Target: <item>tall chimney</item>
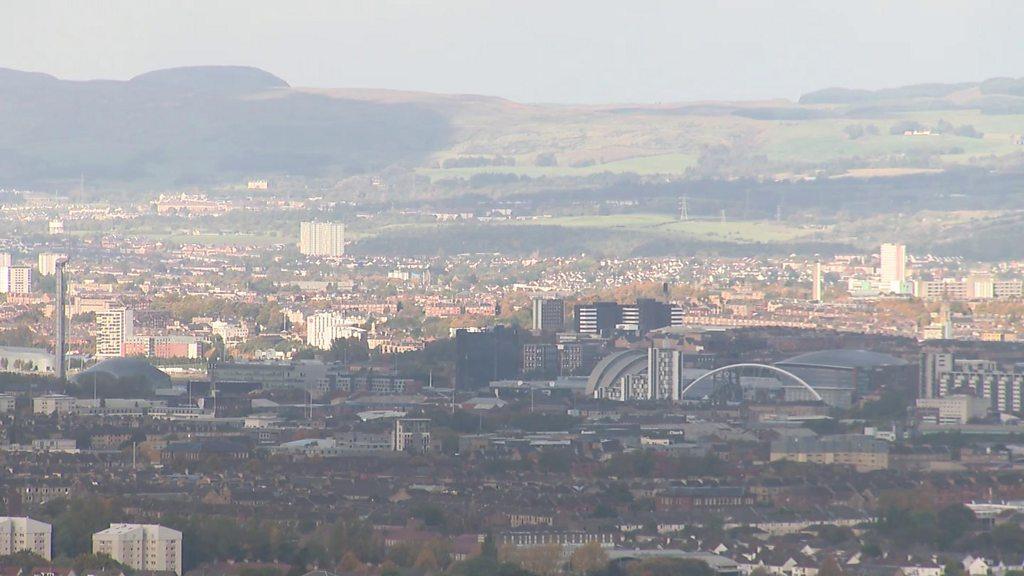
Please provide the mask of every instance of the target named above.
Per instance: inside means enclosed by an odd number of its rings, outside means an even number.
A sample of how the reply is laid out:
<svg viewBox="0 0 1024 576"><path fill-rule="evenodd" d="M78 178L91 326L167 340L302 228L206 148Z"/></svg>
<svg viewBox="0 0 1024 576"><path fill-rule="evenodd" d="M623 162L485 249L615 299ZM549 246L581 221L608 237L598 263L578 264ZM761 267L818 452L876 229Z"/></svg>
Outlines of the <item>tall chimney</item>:
<svg viewBox="0 0 1024 576"><path fill-rule="evenodd" d="M59 382L64 382L66 378L66 363L65 359L66 353L66 286L64 270L68 260L62 257L55 264L56 293L55 320L55 345L54 349L55 359L55 373Z"/></svg>

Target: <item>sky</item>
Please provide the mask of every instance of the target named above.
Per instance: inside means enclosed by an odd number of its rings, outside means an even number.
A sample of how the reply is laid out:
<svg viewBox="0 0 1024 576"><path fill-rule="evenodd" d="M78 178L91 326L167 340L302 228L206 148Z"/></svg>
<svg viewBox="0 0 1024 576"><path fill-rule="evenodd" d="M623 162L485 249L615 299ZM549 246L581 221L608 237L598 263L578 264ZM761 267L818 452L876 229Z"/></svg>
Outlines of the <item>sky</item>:
<svg viewBox="0 0 1024 576"><path fill-rule="evenodd" d="M925 82L973 81L998 76L1024 76L1023 2L1016 0L617 0L243 0L0 0L0 67L43 72L70 79L125 79L155 69L189 65L228 64L256 66L281 77L293 86L382 88L501 96L524 102L582 103L623 102L647 103L710 100L794 99L804 92L832 86L878 88Z"/></svg>

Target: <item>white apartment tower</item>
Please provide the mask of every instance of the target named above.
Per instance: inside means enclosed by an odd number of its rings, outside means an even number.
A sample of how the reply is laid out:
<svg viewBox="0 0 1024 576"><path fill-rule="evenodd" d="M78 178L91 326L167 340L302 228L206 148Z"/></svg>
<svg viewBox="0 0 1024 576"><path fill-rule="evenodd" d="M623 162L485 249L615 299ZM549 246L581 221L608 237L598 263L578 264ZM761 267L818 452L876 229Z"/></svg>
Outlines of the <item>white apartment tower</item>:
<svg viewBox="0 0 1024 576"><path fill-rule="evenodd" d="M300 227L300 253L307 256L338 257L344 256L344 224L331 222L301 222Z"/></svg>
<svg viewBox="0 0 1024 576"><path fill-rule="evenodd" d="M37 270L40 275L45 276L53 276L56 272L56 265L59 260L67 260L67 254L57 253L40 253L37 258Z"/></svg>
<svg viewBox="0 0 1024 576"><path fill-rule="evenodd" d="M124 343L133 335L133 312L125 308L117 308L96 313L97 330L96 335L96 357L101 358L107 358L124 356Z"/></svg>
<svg viewBox="0 0 1024 576"><path fill-rule="evenodd" d="M30 294L32 291L32 268L25 266L6 266L0 268L0 293L11 294Z"/></svg>
<svg viewBox="0 0 1024 576"><path fill-rule="evenodd" d="M888 292L901 292L903 283L906 281L906 248L904 244L887 243L883 243L880 249L880 277L882 290Z"/></svg>
<svg viewBox="0 0 1024 576"><path fill-rule="evenodd" d="M682 390L683 378L683 353L679 350L650 347L648 351L648 383L651 400L665 400L678 401Z"/></svg>
<svg viewBox="0 0 1024 576"><path fill-rule="evenodd" d="M7 252L0 252L0 268L9 267L13 265L13 259L11 254Z"/></svg>
<svg viewBox="0 0 1024 576"><path fill-rule="evenodd" d="M20 551L29 551L49 561L52 560L51 551L52 528L49 524L25 517L0 517L0 556L8 556Z"/></svg>
<svg viewBox="0 0 1024 576"><path fill-rule="evenodd" d="M812 300L818 302L822 301L823 286L822 267L820 262L814 262L813 273Z"/></svg>
<svg viewBox="0 0 1024 576"><path fill-rule="evenodd" d="M162 526L149 524L111 524L109 528L93 534L93 553L107 555L116 561L136 570L153 571L172 571L180 576L182 559L182 532Z"/></svg>
<svg viewBox="0 0 1024 576"><path fill-rule="evenodd" d="M330 350L335 339L359 337L363 335L363 330L353 325L353 321L336 312L323 312L308 316L306 320L306 342L310 346L325 350Z"/></svg>

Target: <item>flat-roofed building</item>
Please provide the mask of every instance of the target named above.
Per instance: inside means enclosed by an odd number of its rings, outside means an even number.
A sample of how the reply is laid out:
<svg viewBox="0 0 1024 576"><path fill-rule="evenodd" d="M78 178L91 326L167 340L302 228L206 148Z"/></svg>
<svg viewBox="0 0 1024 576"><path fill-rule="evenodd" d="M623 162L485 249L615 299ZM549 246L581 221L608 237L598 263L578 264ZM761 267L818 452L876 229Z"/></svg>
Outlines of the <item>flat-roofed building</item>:
<svg viewBox="0 0 1024 576"><path fill-rule="evenodd" d="M331 222L301 222L300 227L300 253L307 256L340 257L344 255L344 224Z"/></svg>
<svg viewBox="0 0 1024 576"><path fill-rule="evenodd" d="M49 561L52 560L51 551L52 528L50 524L25 517L6 517L0 517L0 556L9 556L17 552L26 551L33 553Z"/></svg>
<svg viewBox="0 0 1024 576"><path fill-rule="evenodd" d="M5 266L0 268L0 293L9 294L30 294L32 291L32 268L25 266Z"/></svg>
<svg viewBox="0 0 1024 576"><path fill-rule="evenodd" d="M36 414L43 414L47 415L58 414L67 414L73 412L76 408L77 401L74 397L62 394L47 394L33 398L33 412Z"/></svg>
<svg viewBox="0 0 1024 576"><path fill-rule="evenodd" d="M807 437L793 436L774 441L771 445L770 458L772 462L783 460L828 465L842 465L851 466L859 472L888 469L889 465L889 449L887 443L865 435L847 434L818 437L814 436Z"/></svg>
<svg viewBox="0 0 1024 576"><path fill-rule="evenodd" d="M114 560L136 570L153 571L172 571L176 574L181 575L182 541L182 532L159 525L147 524L111 524L109 528L93 534L93 554L105 554Z"/></svg>

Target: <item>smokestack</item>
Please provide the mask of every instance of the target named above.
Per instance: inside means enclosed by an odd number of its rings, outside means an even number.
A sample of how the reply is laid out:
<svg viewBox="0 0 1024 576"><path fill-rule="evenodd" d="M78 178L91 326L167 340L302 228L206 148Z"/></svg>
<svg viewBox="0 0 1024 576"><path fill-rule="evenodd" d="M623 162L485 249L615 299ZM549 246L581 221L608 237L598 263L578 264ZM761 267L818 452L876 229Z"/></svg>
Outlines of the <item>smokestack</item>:
<svg viewBox="0 0 1024 576"><path fill-rule="evenodd" d="M64 269L67 262L67 258L61 258L55 264L56 291L55 322L55 345L54 349L55 359L55 373L59 382L66 381L66 306L66 285L64 273Z"/></svg>

